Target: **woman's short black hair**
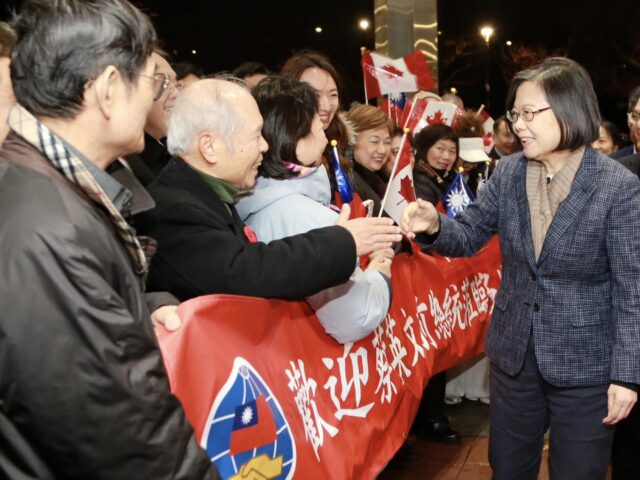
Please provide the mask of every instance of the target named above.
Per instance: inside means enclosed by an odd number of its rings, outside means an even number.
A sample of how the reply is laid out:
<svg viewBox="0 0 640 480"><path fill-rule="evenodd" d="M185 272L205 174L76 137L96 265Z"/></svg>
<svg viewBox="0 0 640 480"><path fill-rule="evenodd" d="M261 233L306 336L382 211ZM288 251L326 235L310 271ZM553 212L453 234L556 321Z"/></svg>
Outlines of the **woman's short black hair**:
<svg viewBox="0 0 640 480"><path fill-rule="evenodd" d="M436 143L441 140L449 140L454 142L456 146L456 150L459 151L459 138L455 131L449 126L442 124L435 124L422 129L414 138L413 144L416 151L416 160L421 160L426 161L429 149Z"/></svg>
<svg viewBox="0 0 640 480"><path fill-rule="evenodd" d="M298 141L310 133L313 120L317 110L317 102L315 90L306 83L280 76L271 76L261 81L252 91L264 121L262 132L263 136L269 145L269 150L264 154L262 163L259 169L261 176L278 179L285 179L293 177L297 174L285 166L287 162L299 164L296 153L296 148Z"/></svg>
<svg viewBox="0 0 640 480"><path fill-rule="evenodd" d="M557 151L573 150L589 144L599 137L599 125L601 120L597 98L589 74L581 65L571 59L560 57L552 57L529 69L518 72L514 77L509 88L506 101L507 111L511 110L514 104L517 90L522 83L529 81L536 83L542 90L560 126L561 136Z"/></svg>
<svg viewBox="0 0 640 480"><path fill-rule="evenodd" d="M13 23L18 39L12 53L11 68L13 87L17 101L34 115L58 118L74 118L83 106L86 85L110 65L115 66L129 85L136 83L143 68L154 50L156 42L156 33L148 17L125 0L26 0Z"/></svg>

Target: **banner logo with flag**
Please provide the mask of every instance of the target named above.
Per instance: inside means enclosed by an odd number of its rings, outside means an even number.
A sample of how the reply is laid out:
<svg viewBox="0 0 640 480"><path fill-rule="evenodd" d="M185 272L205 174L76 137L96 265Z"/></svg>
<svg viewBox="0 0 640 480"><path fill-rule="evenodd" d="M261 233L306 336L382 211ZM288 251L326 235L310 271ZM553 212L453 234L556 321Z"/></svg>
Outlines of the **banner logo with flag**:
<svg viewBox="0 0 640 480"><path fill-rule="evenodd" d="M367 99L389 94L397 94L405 92L414 92L420 90L431 90L435 85L425 56L420 50L398 59L393 59L365 49L362 54L361 64L363 70Z"/></svg>
<svg viewBox="0 0 640 480"><path fill-rule="evenodd" d="M461 173L458 172L450 186L444 194L442 198L442 203L446 213L449 218L454 218L465 210L475 199L472 193L467 186Z"/></svg>
<svg viewBox="0 0 640 480"><path fill-rule="evenodd" d="M250 478L287 479L293 478L296 463L295 446L289 425L277 400L257 371L243 358L237 357L227 381L214 400L200 444L207 452L223 478L231 479Z"/></svg>

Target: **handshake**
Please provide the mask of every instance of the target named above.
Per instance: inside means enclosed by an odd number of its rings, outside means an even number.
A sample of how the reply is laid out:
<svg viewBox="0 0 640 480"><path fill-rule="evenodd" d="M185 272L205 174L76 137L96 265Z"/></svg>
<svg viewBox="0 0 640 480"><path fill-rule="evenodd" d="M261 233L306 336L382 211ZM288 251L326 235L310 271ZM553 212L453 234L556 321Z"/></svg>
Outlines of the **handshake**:
<svg viewBox="0 0 640 480"><path fill-rule="evenodd" d="M400 241L403 233L410 240L414 240L416 235L421 233L432 234L436 233L440 227L439 215L434 205L422 199L416 201L409 204L404 210L399 227L393 225L393 221L388 218L360 218L349 220L350 209L348 205L344 205L336 224L345 228L351 233L354 239L358 256L365 255L375 251L390 248L392 244Z"/></svg>

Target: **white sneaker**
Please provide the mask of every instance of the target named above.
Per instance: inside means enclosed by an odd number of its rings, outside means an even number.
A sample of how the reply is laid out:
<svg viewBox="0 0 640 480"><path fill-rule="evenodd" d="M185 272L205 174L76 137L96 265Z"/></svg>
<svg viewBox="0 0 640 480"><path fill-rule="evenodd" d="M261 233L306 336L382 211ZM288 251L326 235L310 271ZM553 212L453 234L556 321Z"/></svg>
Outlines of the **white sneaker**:
<svg viewBox="0 0 640 480"><path fill-rule="evenodd" d="M450 395L446 395L444 401L446 405L456 405L461 403L462 401L462 397L460 396Z"/></svg>

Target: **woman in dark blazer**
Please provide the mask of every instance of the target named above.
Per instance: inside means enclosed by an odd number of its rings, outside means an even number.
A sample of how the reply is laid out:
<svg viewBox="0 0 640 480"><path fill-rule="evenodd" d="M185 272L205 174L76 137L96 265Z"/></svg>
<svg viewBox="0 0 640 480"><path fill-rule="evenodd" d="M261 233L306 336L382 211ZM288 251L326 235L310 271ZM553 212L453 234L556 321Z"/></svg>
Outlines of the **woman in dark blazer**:
<svg viewBox="0 0 640 480"><path fill-rule="evenodd" d="M345 118L353 128L356 134L353 151L354 171L354 185L357 192L363 200L371 200L373 204L373 215L378 215L386 188L386 183L378 174L382 169L388 158L391 148L391 125L390 121L383 111L377 107L369 105L355 104L347 113Z"/></svg>
<svg viewBox="0 0 640 480"><path fill-rule="evenodd" d="M430 203L418 201L406 207L401 226L410 238L417 234L417 241L448 256L471 256L497 232L502 250L502 285L497 295L484 350L491 361L490 460L495 479L537 479L545 431L550 428L549 470L551 479L605 479L615 424L627 416L637 401L637 388L640 383L640 211L640 181L622 166L592 149L589 144L597 137L600 118L597 101L589 76L581 66L567 58L551 58L514 76L507 99L507 116L524 152L502 160L476 202L454 220L438 214Z"/></svg>

